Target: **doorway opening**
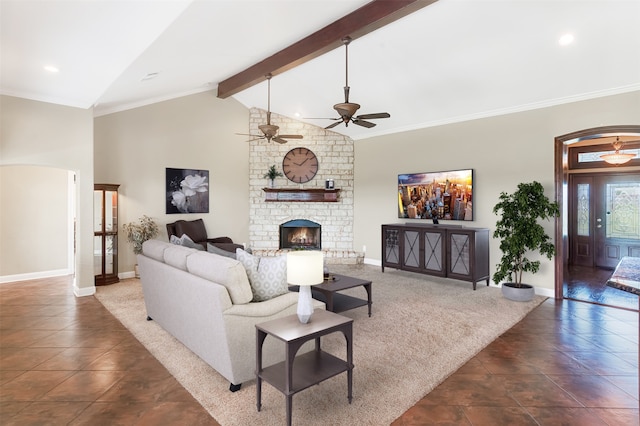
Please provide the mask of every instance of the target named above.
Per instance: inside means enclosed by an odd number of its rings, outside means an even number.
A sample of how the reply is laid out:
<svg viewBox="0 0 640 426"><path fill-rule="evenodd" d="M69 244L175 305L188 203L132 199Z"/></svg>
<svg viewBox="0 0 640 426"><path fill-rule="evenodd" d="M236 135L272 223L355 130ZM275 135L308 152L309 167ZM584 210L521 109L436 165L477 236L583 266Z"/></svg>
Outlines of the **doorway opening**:
<svg viewBox="0 0 640 426"><path fill-rule="evenodd" d="M585 130L558 137L555 141L555 193L561 212L555 223L557 256L555 262L555 297L559 299L566 298L638 311L637 297L606 286L606 281L622 256L640 256L640 216L638 212L640 200L640 159L635 159L623 166L612 166L601 161L576 165L576 151L587 151L610 150L611 143L617 136L628 141L640 141L640 126L609 126Z"/></svg>

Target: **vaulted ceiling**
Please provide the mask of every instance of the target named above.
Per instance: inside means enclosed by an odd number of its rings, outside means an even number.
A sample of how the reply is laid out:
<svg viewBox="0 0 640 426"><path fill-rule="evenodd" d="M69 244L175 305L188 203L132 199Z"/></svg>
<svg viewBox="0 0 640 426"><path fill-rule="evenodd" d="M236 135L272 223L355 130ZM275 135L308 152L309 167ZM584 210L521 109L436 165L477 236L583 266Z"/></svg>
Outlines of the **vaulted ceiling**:
<svg viewBox="0 0 640 426"><path fill-rule="evenodd" d="M615 94L640 90L640 0L440 0L436 2L417 0L426 3L411 13L367 34L356 34L349 48L349 71L350 101L362 104L358 114L389 112L392 118L376 120L375 128L339 125L333 129L355 139ZM157 2L134 0L110 1L71 0L63 1L1 0L0 5L0 94L83 108L92 108L98 116L184 95L210 90L217 94L218 84L372 2L359 0L176 0ZM325 127L333 121L307 118L328 118L337 116L332 106L344 101L345 69L345 50L338 42L338 47L288 70L276 73L271 81L271 111ZM231 95L247 107L267 108L267 86L263 81ZM571 33L575 41L565 46L559 44L560 36ZM58 72L45 71L44 66L56 67Z"/></svg>

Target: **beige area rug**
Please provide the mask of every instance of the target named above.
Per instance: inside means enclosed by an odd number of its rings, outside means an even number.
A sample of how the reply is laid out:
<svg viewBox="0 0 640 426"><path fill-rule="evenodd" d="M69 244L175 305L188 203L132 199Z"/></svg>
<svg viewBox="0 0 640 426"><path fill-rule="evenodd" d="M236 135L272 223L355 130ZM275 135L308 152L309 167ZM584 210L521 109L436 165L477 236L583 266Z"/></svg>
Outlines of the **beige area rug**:
<svg viewBox="0 0 640 426"><path fill-rule="evenodd" d="M293 396L293 424L302 420L311 425L384 425L392 422L491 342L519 321L546 298L538 296L531 302L513 302L503 298L500 289L479 283L475 292L470 283L387 269L382 274L379 267L367 265L333 265L331 271L372 280L373 314L369 319L365 306L341 314L354 319L354 371L352 404L348 404L346 374L341 374ZM177 379L221 425L285 425L285 397L268 384L263 383L261 412L257 412L255 379L243 384L240 391L232 393L226 380L152 321L147 321L141 287L139 280L131 279L113 285L97 287L96 296ZM334 334L322 338L322 348L340 357L345 357L344 336ZM347 291L352 295L366 297L364 289L358 288Z"/></svg>

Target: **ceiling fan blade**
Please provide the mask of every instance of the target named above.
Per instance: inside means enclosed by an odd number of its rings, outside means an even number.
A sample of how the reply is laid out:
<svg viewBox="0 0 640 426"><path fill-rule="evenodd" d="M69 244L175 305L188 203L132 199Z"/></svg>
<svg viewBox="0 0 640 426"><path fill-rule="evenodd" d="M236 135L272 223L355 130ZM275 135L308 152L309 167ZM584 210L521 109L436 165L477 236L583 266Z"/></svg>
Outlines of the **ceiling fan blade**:
<svg viewBox="0 0 640 426"><path fill-rule="evenodd" d="M390 118L390 114L385 112L383 113L363 114L355 118L358 119L375 119L386 118Z"/></svg>
<svg viewBox="0 0 640 426"><path fill-rule="evenodd" d="M255 136L255 137L246 141L246 142L250 142L258 140L267 139L263 136L259 136L251 135L249 136Z"/></svg>
<svg viewBox="0 0 640 426"><path fill-rule="evenodd" d="M255 138L250 140L262 139L266 137L263 135L248 134L240 133L235 133L236 135L249 136L253 138Z"/></svg>
<svg viewBox="0 0 640 426"><path fill-rule="evenodd" d="M368 128L372 128L372 127L376 126L376 124L371 122L365 121L358 118L354 119L352 119L352 122L357 125Z"/></svg>
<svg viewBox="0 0 640 426"><path fill-rule="evenodd" d="M302 139L303 137L303 135L279 135L278 137L286 139Z"/></svg>
<svg viewBox="0 0 640 426"><path fill-rule="evenodd" d="M287 143L288 141L284 139L280 136L279 136L272 138L273 141L282 144Z"/></svg>
<svg viewBox="0 0 640 426"><path fill-rule="evenodd" d="M330 129L334 127L335 127L341 123L343 122L341 121L337 121L335 122L330 125L324 128L326 129Z"/></svg>

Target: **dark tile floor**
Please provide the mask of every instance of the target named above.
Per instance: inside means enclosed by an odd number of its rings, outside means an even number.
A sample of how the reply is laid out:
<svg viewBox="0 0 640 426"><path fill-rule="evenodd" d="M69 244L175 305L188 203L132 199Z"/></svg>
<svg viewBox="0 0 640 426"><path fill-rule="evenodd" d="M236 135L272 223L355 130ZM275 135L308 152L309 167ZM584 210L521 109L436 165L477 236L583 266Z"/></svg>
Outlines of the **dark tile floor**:
<svg viewBox="0 0 640 426"><path fill-rule="evenodd" d="M94 297L73 297L68 277L0 284L0 423L4 425L82 424L135 425L214 425L218 424ZM518 324L482 351L395 421L393 425L626 425L638 425L638 313L580 302L548 300Z"/></svg>
<svg viewBox="0 0 640 426"><path fill-rule="evenodd" d="M172 424L197 425L218 425L207 412L131 334L93 297L76 298L72 292L70 280L64 277L4 284L0 285L0 424L7 425L168 425Z"/></svg>
<svg viewBox="0 0 640 426"><path fill-rule="evenodd" d="M564 285L563 294L565 298L627 309L638 310L638 296L607 286L606 282L613 272L613 270L580 266L567 266L564 272Z"/></svg>

